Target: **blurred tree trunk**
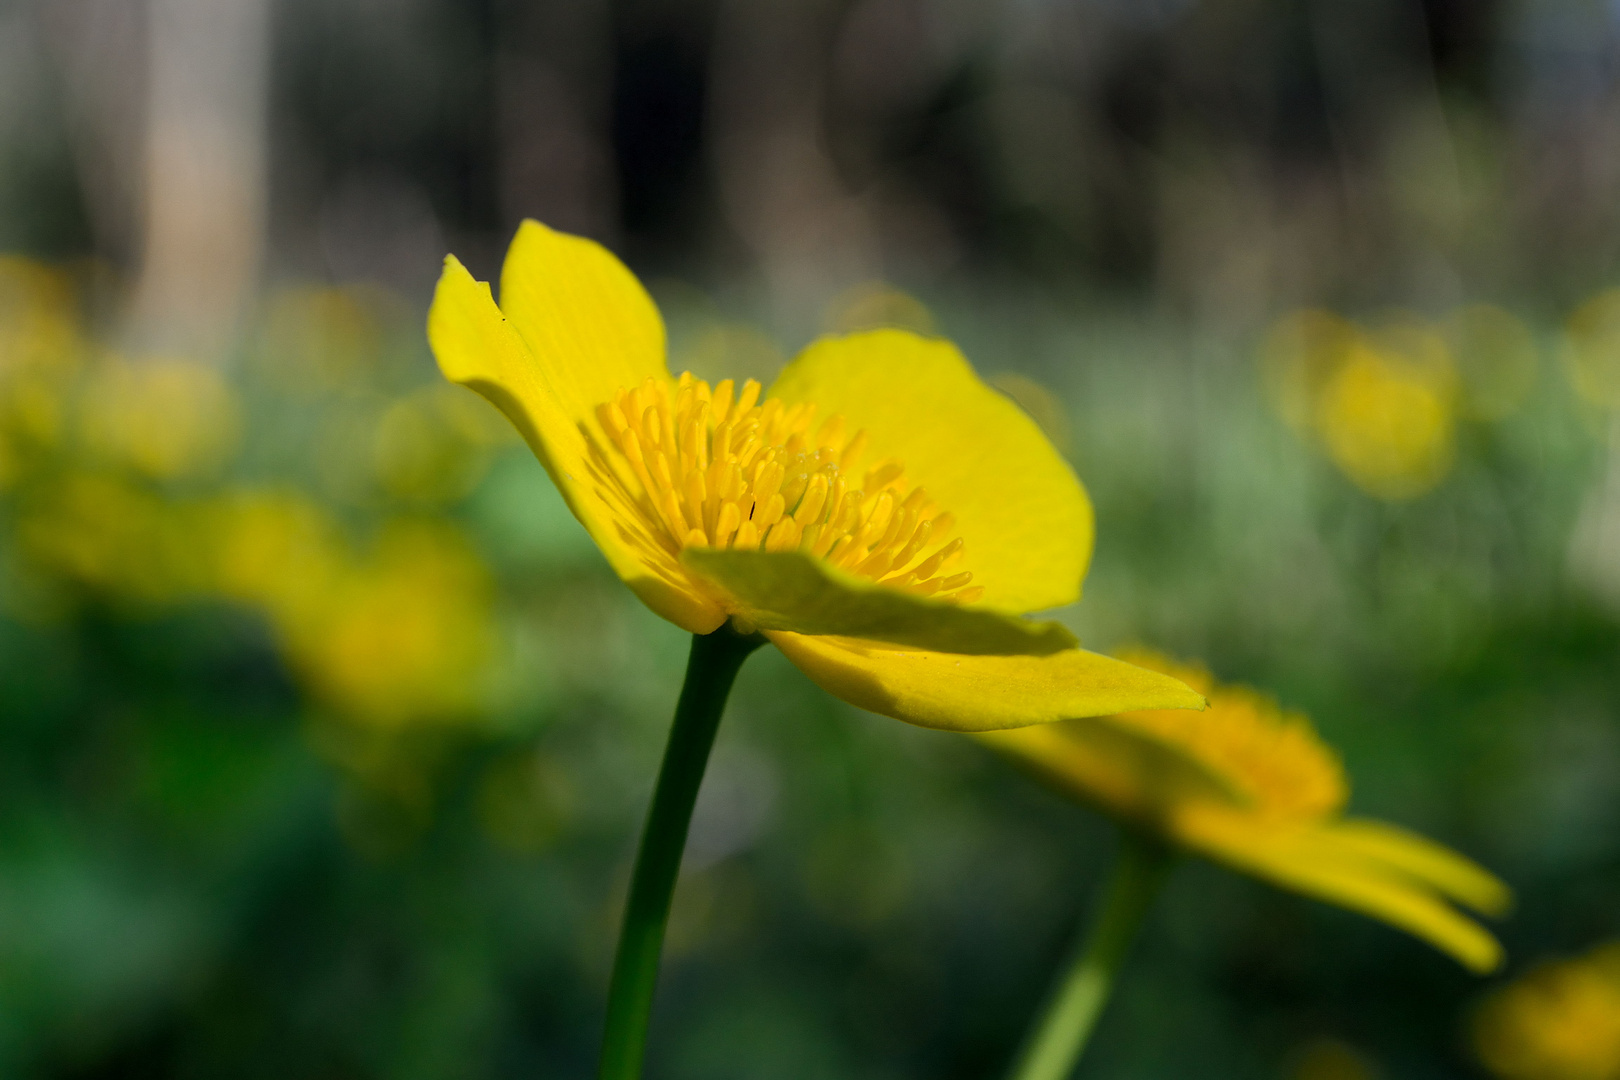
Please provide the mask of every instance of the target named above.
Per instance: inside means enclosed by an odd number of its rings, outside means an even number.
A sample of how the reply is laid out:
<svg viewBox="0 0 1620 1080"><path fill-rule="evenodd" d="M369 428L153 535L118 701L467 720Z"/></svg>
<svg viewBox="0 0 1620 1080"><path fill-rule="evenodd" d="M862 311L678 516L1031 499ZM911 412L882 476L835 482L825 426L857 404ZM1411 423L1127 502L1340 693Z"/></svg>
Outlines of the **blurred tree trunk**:
<svg viewBox="0 0 1620 1080"><path fill-rule="evenodd" d="M268 0L148 0L144 181L140 263L130 322L131 338L143 348L184 351L204 358L221 354L257 282L263 256L267 193L267 108Z"/></svg>
<svg viewBox="0 0 1620 1080"><path fill-rule="evenodd" d="M777 321L786 327L812 328L821 309L841 290L880 273L880 252L869 205L845 184L827 150L824 110L827 57L845 5L829 0L801 0L769 5L733 0L721 5L713 63L711 111L712 149L723 207L729 222L757 258Z"/></svg>

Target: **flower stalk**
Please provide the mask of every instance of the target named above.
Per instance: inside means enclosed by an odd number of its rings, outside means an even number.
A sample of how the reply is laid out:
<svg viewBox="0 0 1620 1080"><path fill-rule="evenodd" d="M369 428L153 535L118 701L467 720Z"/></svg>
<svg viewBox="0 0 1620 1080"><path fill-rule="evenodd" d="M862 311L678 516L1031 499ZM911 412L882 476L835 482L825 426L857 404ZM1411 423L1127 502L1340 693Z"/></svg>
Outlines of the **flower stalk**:
<svg viewBox="0 0 1620 1080"><path fill-rule="evenodd" d="M1170 850L1152 837L1122 828L1119 850L1100 910L1062 978L1055 987L1041 1017L1025 1043L1010 1075L1013 1080L1065 1080L1072 1073L1107 1001L1119 971L1147 911L1158 892L1173 858Z"/></svg>
<svg viewBox="0 0 1620 1080"><path fill-rule="evenodd" d="M598 1073L599 1080L636 1080L641 1074L648 1026L666 925L694 806L723 710L736 676L746 658L765 641L756 634L740 635L727 623L708 635L694 635L684 682L638 850L611 979L603 1046Z"/></svg>

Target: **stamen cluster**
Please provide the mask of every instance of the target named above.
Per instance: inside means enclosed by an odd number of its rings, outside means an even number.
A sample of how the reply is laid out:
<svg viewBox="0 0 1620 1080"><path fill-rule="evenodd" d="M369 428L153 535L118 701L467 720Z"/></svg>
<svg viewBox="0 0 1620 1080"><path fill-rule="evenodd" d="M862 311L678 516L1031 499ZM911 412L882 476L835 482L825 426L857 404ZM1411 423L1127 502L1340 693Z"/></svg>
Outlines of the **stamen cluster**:
<svg viewBox="0 0 1620 1080"><path fill-rule="evenodd" d="M877 463L852 483L868 442L865 431L847 432L844 417L832 416L813 429L815 403L785 404L776 398L760 402L761 384L749 379L738 392L732 379L711 387L685 372L675 384L650 378L599 407L600 422L642 485L644 514L661 528L672 554L687 546L807 552L845 571L906 591L969 603L983 595L968 571L950 572L962 561L963 539L950 537L955 516L937 507L922 488L908 486L903 463L893 459Z"/></svg>

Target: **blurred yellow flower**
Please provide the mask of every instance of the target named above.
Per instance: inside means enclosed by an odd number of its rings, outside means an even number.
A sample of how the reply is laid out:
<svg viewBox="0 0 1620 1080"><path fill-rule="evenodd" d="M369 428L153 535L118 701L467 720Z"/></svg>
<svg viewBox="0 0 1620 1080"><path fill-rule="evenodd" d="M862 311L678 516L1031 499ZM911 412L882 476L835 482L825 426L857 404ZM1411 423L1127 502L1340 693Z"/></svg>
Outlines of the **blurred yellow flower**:
<svg viewBox="0 0 1620 1080"><path fill-rule="evenodd" d="M360 552L326 508L294 490L210 489L183 496L164 489L171 480L215 480L237 447L244 415L236 393L219 368L182 359L105 357L90 367L76 291L68 277L25 260L0 257L0 488L34 470L10 502L21 563L46 587L65 584L112 601L159 605L206 599L228 600L264 612L289 671L333 714L385 742L402 726L466 721L479 711L497 639L488 570L460 531L447 522L394 521ZM440 383L397 400L375 437L375 461L361 455L360 466L397 497L432 502L460 493L482 468L492 448L512 439L510 429L467 392ZM311 384L325 391L375 373L385 349L387 297L354 290L300 290L281 295L273 307L263 346L279 380L306 393ZM362 404L378 402L375 388L363 388Z"/></svg>
<svg viewBox="0 0 1620 1080"><path fill-rule="evenodd" d="M1608 943L1579 958L1544 965L1490 996L1474 1018L1473 1041L1482 1062L1502 1080L1615 1080L1620 1077L1620 943Z"/></svg>
<svg viewBox="0 0 1620 1080"><path fill-rule="evenodd" d="M1342 816L1350 788L1340 761L1302 715L1284 712L1268 697L1248 688L1217 685L1204 669L1173 663L1154 653L1129 654L1131 662L1168 673L1205 694L1210 707L1203 713L1167 711L1138 712L979 735L980 739L1022 763L1070 795L1183 848L1279 886L1375 917L1430 942L1476 971L1489 971L1500 963L1501 948L1485 930L1451 906L1449 900L1489 914L1505 910L1509 892L1495 877L1451 850L1386 823Z"/></svg>
<svg viewBox="0 0 1620 1080"><path fill-rule="evenodd" d="M1388 500L1406 500L1428 492L1448 474L1454 459L1459 387L1456 368L1445 336L1412 320L1399 321L1372 333L1326 311L1309 310L1280 319L1262 345L1260 357L1266 387L1281 416L1300 433L1312 432L1341 472L1369 494ZM1503 374L1519 358L1507 344L1502 355L1483 355L1476 346L1473 360L1483 373L1482 391L1488 407L1498 407L1520 388L1509 379L1523 377L1519 369ZM1458 325L1473 332L1497 325L1476 312Z"/></svg>
<svg viewBox="0 0 1620 1080"><path fill-rule="evenodd" d="M818 684L860 707L925 726L981 731L1141 707L1198 707L1202 700L1173 678L1079 649L1065 628L1020 617L1076 601L1092 547L1092 510L1080 482L1032 421L1009 400L985 386L951 344L895 328L821 339L790 363L771 389L668 375L661 316L640 283L604 247L528 221L519 230L502 271L501 304L452 257L447 260L429 318L429 337L444 374L492 399L524 435L615 571L654 611L694 634L707 635L730 621L744 632L761 631Z"/></svg>
<svg viewBox="0 0 1620 1080"><path fill-rule="evenodd" d="M347 543L324 508L295 491L239 490L227 492L212 501L205 512L198 553L208 552L212 589L221 597L264 609L279 625L296 625L330 603L333 588L352 560Z"/></svg>
<svg viewBox="0 0 1620 1080"><path fill-rule="evenodd" d="M215 366L179 359L152 359L133 361L109 357L93 373L79 401L85 441L93 452L154 479L170 480L211 474L221 469L235 450L240 431L240 408L233 391Z"/></svg>
<svg viewBox="0 0 1620 1080"><path fill-rule="evenodd" d="M21 477L31 462L36 462L59 441L62 424L63 398L62 391L48 380L26 376L8 380L0 380L0 490L9 487Z"/></svg>
<svg viewBox="0 0 1620 1080"><path fill-rule="evenodd" d="M218 595L265 611L290 668L319 700L345 717L389 731L409 724L465 721L477 714L485 680L494 657L496 635L489 572L463 534L448 521L398 520L385 527L368 552L356 553L325 509L297 492L242 490L225 494L208 504L197 547L208 554L212 590Z"/></svg>
<svg viewBox="0 0 1620 1080"><path fill-rule="evenodd" d="M1454 383L1447 365L1416 363L1392 351L1357 345L1322 390L1317 406L1316 423L1324 444L1333 460L1351 480L1370 494L1389 500L1409 499L1430 491L1449 472L1454 456Z"/></svg>
<svg viewBox="0 0 1620 1080"><path fill-rule="evenodd" d="M33 564L58 577L116 598L152 603L172 601L195 594L206 585L193 539L194 507L171 503L125 480L102 474L74 472L54 478L23 505L16 530L23 550Z"/></svg>
<svg viewBox="0 0 1620 1080"><path fill-rule="evenodd" d="M1331 312L1318 309L1306 309L1280 318L1272 327L1261 344L1259 356L1262 380L1274 406L1285 421L1297 432L1304 434L1311 430L1315 421L1318 401L1324 388L1359 342L1360 333L1350 322Z"/></svg>
<svg viewBox="0 0 1620 1080"><path fill-rule="evenodd" d="M1606 409L1620 409L1620 287L1596 294L1580 305L1570 316L1566 325L1566 361L1571 378L1579 394L1593 405Z"/></svg>
<svg viewBox="0 0 1620 1080"><path fill-rule="evenodd" d="M389 729L410 723L464 720L476 715L495 646L491 585L486 568L461 533L446 522L399 521L385 528L367 557L345 568L330 581L320 603L303 603L278 613L277 627L294 669L303 675L318 698L357 721Z"/></svg>

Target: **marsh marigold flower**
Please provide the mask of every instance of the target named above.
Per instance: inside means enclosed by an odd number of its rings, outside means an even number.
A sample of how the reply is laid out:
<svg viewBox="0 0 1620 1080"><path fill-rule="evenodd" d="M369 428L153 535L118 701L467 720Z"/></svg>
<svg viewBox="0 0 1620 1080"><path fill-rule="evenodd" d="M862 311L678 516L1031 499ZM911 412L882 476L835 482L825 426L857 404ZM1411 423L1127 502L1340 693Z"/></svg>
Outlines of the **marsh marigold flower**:
<svg viewBox="0 0 1620 1080"><path fill-rule="evenodd" d="M1486 931L1451 905L1455 902L1485 913L1501 912L1510 900L1505 885L1471 861L1433 842L1384 822L1344 817L1350 786L1340 761L1302 715L1284 712L1271 698L1248 688L1217 685L1207 671L1141 652L1130 660L1172 675L1206 695L1210 705L1205 712L1144 711L979 736L1069 794L1176 846L1290 890L1369 915L1430 942L1478 972L1499 964L1501 948Z"/></svg>
<svg viewBox="0 0 1620 1080"><path fill-rule="evenodd" d="M1312 435L1343 474L1369 494L1390 501L1410 500L1428 492L1446 477L1454 461L1459 389L1456 366L1444 336L1410 320L1370 331L1325 311L1302 311L1280 320L1268 335L1261 349L1261 366L1271 397L1279 412L1299 433Z"/></svg>
<svg viewBox="0 0 1620 1080"><path fill-rule="evenodd" d="M1544 965L1492 995L1475 1016L1474 1043L1482 1062L1502 1080L1615 1080L1620 1077L1620 943L1608 943L1579 958Z"/></svg>
<svg viewBox="0 0 1620 1080"><path fill-rule="evenodd" d="M155 358L133 361L110 357L95 368L78 406L85 441L99 458L122 465L139 474L157 480L174 480L219 472L228 462L240 437L240 404L221 372L214 365L183 359Z"/></svg>
<svg viewBox="0 0 1620 1080"><path fill-rule="evenodd" d="M19 510L16 533L28 565L93 593L142 604L162 604L200 595L203 583L191 534L192 516L188 506L167 501L155 493L115 475L74 470L54 477L53 482L34 491Z"/></svg>
<svg viewBox="0 0 1620 1080"><path fill-rule="evenodd" d="M294 667L317 696L349 718L381 729L469 721L478 715L482 688L496 651L489 572L460 531L445 522L406 520L387 524L363 558L356 559L333 580L323 605L304 609L295 618L278 620L278 634Z"/></svg>
<svg viewBox="0 0 1620 1080"><path fill-rule="evenodd" d="M1447 366L1416 363L1393 351L1358 346L1327 384L1318 403L1317 426L1328 453L1346 475L1368 493L1393 502L1412 498L1430 491L1450 471L1454 455L1455 428L1453 379Z"/></svg>
<svg viewBox="0 0 1620 1080"><path fill-rule="evenodd" d="M639 281L604 247L530 222L520 228L501 271L500 304L453 257L447 259L429 319L429 338L444 374L486 395L519 428L618 575L657 613L693 634L709 634L730 621L742 632L760 631L822 687L861 707L921 725L958 730L989 730L1134 708L1198 707L1202 699L1172 677L1080 649L1063 626L1021 616L1076 601L1092 546L1092 510L1077 477L1025 413L980 381L958 350L944 341L893 328L820 339L791 362L770 389L668 374L663 320Z"/></svg>
<svg viewBox="0 0 1620 1080"><path fill-rule="evenodd" d="M388 522L368 547L356 550L324 509L293 492L240 490L210 501L197 541L207 552L214 593L264 611L291 669L318 700L345 717L379 730L465 722L476 717L496 648L491 574L461 531L448 522L405 518Z"/></svg>

